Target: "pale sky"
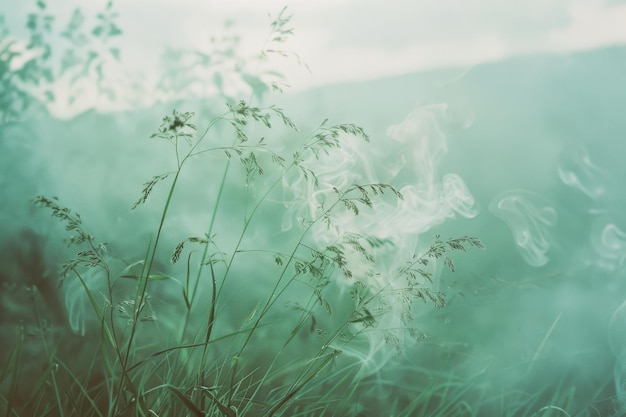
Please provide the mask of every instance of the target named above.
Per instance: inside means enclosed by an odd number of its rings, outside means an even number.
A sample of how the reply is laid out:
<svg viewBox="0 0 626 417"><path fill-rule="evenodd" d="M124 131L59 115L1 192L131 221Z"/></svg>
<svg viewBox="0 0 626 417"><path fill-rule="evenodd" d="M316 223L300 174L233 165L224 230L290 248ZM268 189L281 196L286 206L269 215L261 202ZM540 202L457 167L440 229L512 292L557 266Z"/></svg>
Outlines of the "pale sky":
<svg viewBox="0 0 626 417"><path fill-rule="evenodd" d="M359 81L427 69L451 66L468 66L509 56L539 52L558 52L599 47L614 44L626 44L626 0L529 0L523 1L483 0L314 0L125 0L114 3L114 8L119 11L124 43L123 58L131 67L144 68L159 64L157 58L163 50L163 45L203 48L211 37L223 34L223 22L230 19L235 23L231 30L242 38L242 48L252 56L259 51L268 32L270 13L274 16L286 5L293 16L294 37L284 48L297 52L311 69L310 73L294 63L281 65L281 71L285 73L293 90L300 90L310 86L343 81ZM34 1L13 2L5 1L0 8L9 27L24 25L26 13L34 8ZM74 0L49 1L49 11L69 14L75 6L87 7L85 2ZM107 2L91 1L99 7Z"/></svg>
<svg viewBox="0 0 626 417"><path fill-rule="evenodd" d="M362 80L447 66L468 66L509 56L539 52L558 52L592 48L614 44L626 44L626 1L580 0L527 0L522 2L495 0L389 0L311 0L289 1L263 0L234 1L230 0L189 0L179 1L157 0L128 0L119 4L121 14L134 22L141 22L134 28L126 27L127 32L140 39L151 32L153 38L136 43L183 42L200 45L208 36L220 33L221 22L231 17L235 24L234 31L241 35L244 45L252 51L258 49L267 32L270 13L275 16L285 4L292 15L295 35L287 47L297 52L310 67L311 73L293 65L284 68L294 89L333 82ZM158 28L164 21L168 23L164 31Z"/></svg>

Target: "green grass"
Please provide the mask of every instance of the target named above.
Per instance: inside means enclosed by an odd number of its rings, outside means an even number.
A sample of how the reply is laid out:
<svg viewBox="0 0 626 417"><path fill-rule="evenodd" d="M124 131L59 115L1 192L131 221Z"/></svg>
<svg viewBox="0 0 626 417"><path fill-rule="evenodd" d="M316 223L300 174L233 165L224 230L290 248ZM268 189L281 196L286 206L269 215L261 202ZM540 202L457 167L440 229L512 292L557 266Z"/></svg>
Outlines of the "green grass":
<svg viewBox="0 0 626 417"><path fill-rule="evenodd" d="M93 387L91 382L96 374L76 375L54 353L49 353L49 362L61 370L71 389L59 384L54 372L48 381L59 414L154 415L278 415L293 404L307 400L312 385L331 368L341 351L340 346L376 327L379 316L393 313L387 308L388 299L403 299L407 310L417 298L441 306L446 302L442 294L429 288L434 277L424 268L441 257L454 269L446 251L465 250L467 246L483 247L477 239L466 237L437 241L422 255L413 254L406 266L398 269L396 279L407 282L400 288L372 287L365 276L354 276L353 265L368 264L372 275L376 269L376 253L382 247L394 245L374 237L343 230L334 218L336 214L357 216L361 210L372 208L376 198L388 196L401 199L403 195L390 184L353 184L342 190L335 188L329 192L330 197L314 217L304 220L292 240L291 251L276 250L272 246L243 249L248 244L259 244L257 235L250 243L248 235L259 211L269 197L294 171L316 184L316 173L305 165L306 154L312 154L315 160L341 146L342 135L357 135L368 140L363 130L351 124L330 126L323 122L287 160L260 141L249 145L248 129L255 122L269 129L273 117L295 131L295 126L280 109L250 107L243 101L209 124L198 136L189 113L175 113L166 117L153 137L169 141L174 149L174 170L156 176L146 184L134 209L147 202L154 187L170 181L153 238L147 243L144 258L128 265L119 273L114 273L104 245L99 243L86 231L81 216L65 207L55 198L37 197L34 204L50 210L71 235L67 242L79 251L61 267L61 278L79 280L94 314L94 323L100 324L98 348L92 360L103 380ZM224 164L208 226L203 235L186 238L173 251L171 261L174 265L186 258L181 276L168 275L155 269L158 251L183 170L191 163L210 153L223 153ZM237 330L217 335L213 331L229 308L223 306L222 297L229 285L247 285L233 272L248 254L272 259L275 269L268 292L257 304L248 306L250 314ZM237 235L228 238L235 245L226 251L212 228L223 204L227 206L225 185L235 154L242 169L245 190L260 176L274 176L256 196L246 196L242 224ZM149 304L152 286L164 280L176 282L181 290L179 304L185 311L175 326L183 330L177 335L161 335L164 339L148 338L140 335L142 328L157 320ZM315 327L320 314L332 315L336 309L325 295L335 287L337 279L350 285L351 306L322 330ZM295 284L309 290L293 306L287 319L293 327L286 327L270 315L276 310L286 315L279 303ZM221 122L234 129L234 143L230 146L205 145L213 128ZM297 357L286 353L299 335L318 331L318 336L304 352L311 356ZM312 228L334 227L337 237L331 245L318 248L309 236ZM96 268L105 283L106 293L97 295L86 275ZM118 294L116 288L121 279L135 281L135 294ZM258 336L264 330L283 341L272 340L272 350L256 355L268 334ZM323 402L332 402L323 396L310 407L322 410ZM343 384L350 372L347 368L337 380ZM209 298L197 296L202 287L210 294ZM393 336L394 329L380 329ZM186 254L188 245L198 248ZM389 339L400 348L397 337ZM8 401L8 409L15 410L14 405ZM269 165L260 165L266 156Z"/></svg>
<svg viewBox="0 0 626 417"><path fill-rule="evenodd" d="M435 240L418 254L359 228L358 215L374 213L382 223L389 207L397 207L404 194L392 184L357 178L347 184L325 176L323 165L356 137L364 148L371 139L360 126L350 123L331 124L326 118L311 132L302 132L280 107L250 104L275 84L260 84L260 74L244 77L253 89L248 101L227 99L223 113L209 118L175 110L164 118L149 140L165 142L171 149L170 165L157 166L134 202L127 202L137 214L155 220L147 240L137 241L145 230L129 230L120 240L104 243L90 233L90 223L55 197L37 196L33 204L49 211L67 230L65 259L58 258L61 292L76 301L76 311L70 313L85 326L85 336L56 332L46 325L41 294L32 289L34 332L18 323L0 371L0 409L5 416L230 416L364 416L373 398L364 393L384 388L398 393L390 401L388 415L478 415L478 409L464 396L475 387L448 374L434 376L435 382L402 391L358 373L363 360L342 355L342 351L379 350L402 352L406 344L420 337L413 324L413 312L423 304L444 308L447 299L437 286L437 263L455 271L450 252L484 247L478 239L467 236ZM274 19L262 57L270 56L272 42L280 42L292 33L285 9ZM187 217L203 219L190 236L178 224ZM280 225L285 215L298 225L285 232ZM116 247L127 247L133 241L134 252L120 254ZM3 113L12 119L19 111L12 107ZM385 341L380 348L371 341ZM354 178L358 172L344 172ZM87 220L96 213L84 213ZM323 234L327 243L315 237Z"/></svg>

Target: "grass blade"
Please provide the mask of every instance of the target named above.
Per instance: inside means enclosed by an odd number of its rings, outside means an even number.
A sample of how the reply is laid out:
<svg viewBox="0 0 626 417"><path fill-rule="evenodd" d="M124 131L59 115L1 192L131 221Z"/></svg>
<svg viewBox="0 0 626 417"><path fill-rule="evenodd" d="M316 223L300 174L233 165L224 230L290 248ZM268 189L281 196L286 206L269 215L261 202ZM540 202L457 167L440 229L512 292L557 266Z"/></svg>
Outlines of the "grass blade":
<svg viewBox="0 0 626 417"><path fill-rule="evenodd" d="M166 387L175 394L183 403L192 414L197 417L206 417L206 414L199 408L186 396L177 388L172 386Z"/></svg>

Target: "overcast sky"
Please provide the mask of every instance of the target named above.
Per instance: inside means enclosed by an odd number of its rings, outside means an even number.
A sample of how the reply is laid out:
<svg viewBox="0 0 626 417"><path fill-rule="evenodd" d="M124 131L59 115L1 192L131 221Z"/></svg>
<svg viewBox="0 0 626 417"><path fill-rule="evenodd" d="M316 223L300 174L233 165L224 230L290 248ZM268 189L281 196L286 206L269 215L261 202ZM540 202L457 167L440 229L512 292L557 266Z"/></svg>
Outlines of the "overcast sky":
<svg viewBox="0 0 626 417"><path fill-rule="evenodd" d="M626 1L622 0L461 0L291 0L123 0L113 4L119 12L126 45L125 59L136 67L154 65L163 45L204 48L210 36L219 36L223 31L223 22L230 19L234 22L232 32L241 36L244 49L251 53L260 49L268 32L269 14L276 15L286 4L293 17L294 39L285 47L298 53L311 69L310 73L294 64L282 67L294 89L299 90L309 86L341 81L363 80L425 69L449 66L467 66L508 56L538 52L584 49L613 44L626 44ZM25 1L17 3L6 1L0 8L11 25L13 16L26 14L34 2ZM73 0L49 0L51 12L65 8L66 14L79 4L85 9L86 3ZM92 0L90 4L105 4Z"/></svg>
<svg viewBox="0 0 626 417"><path fill-rule="evenodd" d="M451 65L469 65L513 55L537 52L584 49L613 44L626 44L626 1L580 0L462 0L314 0L289 1L263 0L235 1L231 0L207 1L128 0L119 4L122 14L126 13L131 20L145 23L136 27L142 33L157 33L153 41L203 43L210 34L219 34L220 22L227 18L234 19L236 29L250 48L258 48L267 33L268 13L276 14L285 4L293 14L294 40L287 46L299 54L311 69L311 74L294 66L289 68L291 83L296 90L311 85L338 81L361 80ZM161 22L170 20L170 27L165 30L157 29Z"/></svg>

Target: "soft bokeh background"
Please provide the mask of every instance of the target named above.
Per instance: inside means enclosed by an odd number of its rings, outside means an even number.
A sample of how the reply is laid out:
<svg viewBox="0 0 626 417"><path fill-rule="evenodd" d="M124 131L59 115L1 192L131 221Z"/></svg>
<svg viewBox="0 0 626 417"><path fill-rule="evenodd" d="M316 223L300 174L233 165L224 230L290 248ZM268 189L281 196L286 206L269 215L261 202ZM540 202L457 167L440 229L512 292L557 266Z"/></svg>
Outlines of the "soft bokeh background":
<svg viewBox="0 0 626 417"><path fill-rule="evenodd" d="M361 227L397 238L403 245L424 248L438 233L445 237L468 235L479 237L488 249L455 257L456 273L440 271L441 287L449 296L449 306L438 310L427 307L416 312L416 327L426 335L420 343L409 343L400 358L391 347L372 343L345 354L363 362L360 415L380 415L381 410L410 405L420 392L453 387L459 409L514 415L548 415L559 407L570 415L622 416L626 401L626 281L626 199L623 188L626 172L626 2L581 0L509 2L485 1L294 1L288 4L296 34L283 46L303 59L278 60L274 69L283 73L290 87L284 95L266 95L266 103L279 103L303 130L311 129L327 116L334 122L352 122L363 126L372 137L372 146L366 150L354 145L341 159L321 168L331 176L341 176L343 167L365 176L393 183L413 197L406 211L381 224L365 215ZM285 4L272 1L127 1L114 5L120 15L122 80L113 84L119 87L130 79L144 81L140 100L103 101L87 87L76 101L59 100L50 104L50 111L66 120L39 119L27 123L27 134L14 125L4 126L3 137L24 138L24 147L7 140L2 169L2 196L6 201L4 229L13 233L32 218L27 199L36 193L58 194L82 213L91 211L101 232L114 238L129 227L150 223L150 218L129 217L127 202L132 201L141 183L152 175L160 153L146 153L145 143L130 142L125 138L147 136L172 103L155 92L164 47L209 51L209 38L229 33L240 37L239 52L253 58L263 46L270 20ZM18 39L23 32L23 18L31 4L0 4L6 24ZM51 13L69 17L76 4L68 1L49 4ZM422 410L446 415L436 400ZM194 227L192 217L179 219L181 227ZM203 98L197 88L191 107ZM124 182L114 174L125 172ZM133 239L123 242L132 249Z"/></svg>
<svg viewBox="0 0 626 417"><path fill-rule="evenodd" d="M422 70L449 67L469 68L477 63L495 61L508 57L538 53L560 53L626 43L626 4L618 0L558 0L517 2L513 4L487 0L428 2L424 1L400 0L384 5L375 0L309 1L246 0L242 1L135 1L114 3L124 35L123 57L127 74L138 72L144 77L154 75L152 68L161 64L161 55L165 47L206 50L210 38L235 33L241 40L239 47L243 54L256 55L266 39L270 14L275 15L286 5L292 13L296 36L289 40L288 49L297 52L312 72L305 71L293 60L282 62L280 67L294 91L329 83L361 81ZM24 35L24 21L16 18L34 10L34 2L4 2L0 8L7 18L6 23L13 33ZM66 20L76 6L72 1L49 2L48 10L58 16L57 23ZM101 9L104 2L92 2L80 5L87 15ZM230 31L223 28L234 25Z"/></svg>

